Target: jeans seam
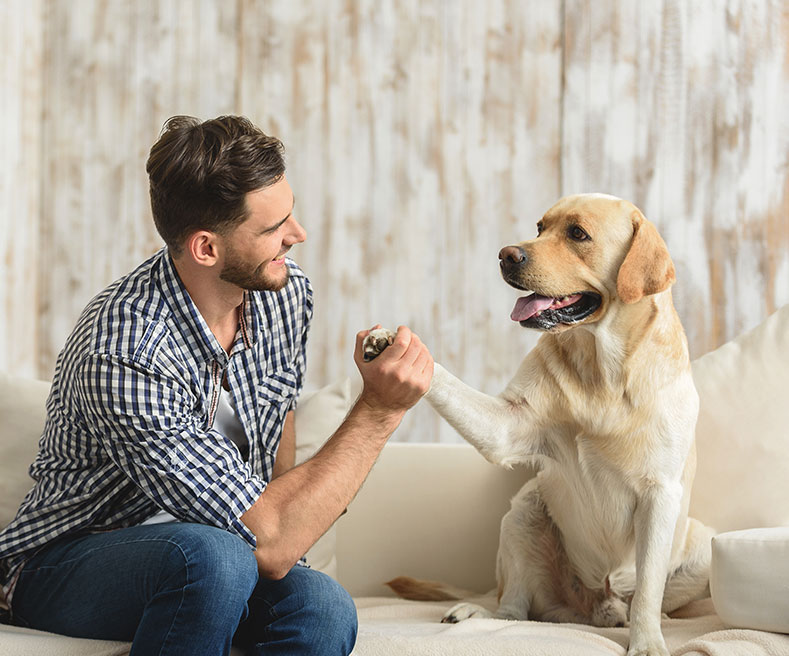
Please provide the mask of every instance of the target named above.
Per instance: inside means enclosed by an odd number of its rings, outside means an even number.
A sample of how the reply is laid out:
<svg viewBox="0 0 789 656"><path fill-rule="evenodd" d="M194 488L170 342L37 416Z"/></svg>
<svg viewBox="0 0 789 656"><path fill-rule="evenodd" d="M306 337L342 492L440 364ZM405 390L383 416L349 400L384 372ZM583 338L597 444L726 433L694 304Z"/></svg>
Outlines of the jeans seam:
<svg viewBox="0 0 789 656"><path fill-rule="evenodd" d="M93 547L89 550L82 553L77 557L67 560L61 561L56 565L44 565L30 569L27 565L23 567L20 573L20 577L26 573L33 573L50 569L58 569L65 565L77 562L94 553L122 545L141 543L160 542L167 543L173 545L179 549L186 560L186 556L178 542L168 538L150 537L152 538L137 538L98 547Z"/></svg>
<svg viewBox="0 0 789 656"><path fill-rule="evenodd" d="M165 636L164 636L159 653L162 654L166 654L166 648L170 638L177 617L180 612L183 605L186 588L190 581L190 564L189 559L185 552L180 545L170 540L161 540L173 544L174 544L181 554L184 559L186 570L186 583L181 588L181 593L178 607L173 616L173 618Z"/></svg>

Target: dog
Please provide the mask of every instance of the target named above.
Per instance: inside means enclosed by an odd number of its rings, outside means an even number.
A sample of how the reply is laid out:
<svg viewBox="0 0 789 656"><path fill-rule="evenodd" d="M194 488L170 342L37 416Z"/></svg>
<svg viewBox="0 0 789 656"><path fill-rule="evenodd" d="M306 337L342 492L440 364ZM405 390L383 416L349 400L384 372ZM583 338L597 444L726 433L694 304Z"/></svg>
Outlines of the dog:
<svg viewBox="0 0 789 656"><path fill-rule="evenodd" d="M455 622L474 616L629 627L629 656L668 656L660 625L662 615L708 595L712 529L687 516L696 460L694 435L699 399L692 378L686 337L671 298L675 270L664 240L640 210L628 201L601 193L563 197L538 221L536 238L503 248L498 255L504 282L529 294L517 300L510 319L544 333L526 357L502 394L493 397L472 389L436 363L427 401L490 462L506 467L524 463L536 463L540 471L518 492L502 521L497 561L498 609L494 615L478 606L462 602L449 610L443 621ZM433 600L442 594L434 584L403 577L390 583L402 597ZM373 334L365 344L371 358L388 343L387 330Z"/></svg>

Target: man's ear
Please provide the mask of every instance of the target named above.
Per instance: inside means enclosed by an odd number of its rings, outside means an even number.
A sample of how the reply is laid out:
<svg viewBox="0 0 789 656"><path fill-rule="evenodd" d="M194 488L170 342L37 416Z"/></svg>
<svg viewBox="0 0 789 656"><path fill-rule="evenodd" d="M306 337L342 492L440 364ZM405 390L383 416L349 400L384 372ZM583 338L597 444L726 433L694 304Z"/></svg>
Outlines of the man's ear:
<svg viewBox="0 0 789 656"><path fill-rule="evenodd" d="M619 270L617 280L617 295L626 304L635 303L643 297L665 291L675 282L675 270L666 245L654 225L645 218L641 212L637 211L632 215L634 233L630 248Z"/></svg>
<svg viewBox="0 0 789 656"><path fill-rule="evenodd" d="M197 264L204 266L212 266L216 263L219 256L217 238L216 233L204 230L201 230L191 234L185 241L184 246L184 254L194 261Z"/></svg>

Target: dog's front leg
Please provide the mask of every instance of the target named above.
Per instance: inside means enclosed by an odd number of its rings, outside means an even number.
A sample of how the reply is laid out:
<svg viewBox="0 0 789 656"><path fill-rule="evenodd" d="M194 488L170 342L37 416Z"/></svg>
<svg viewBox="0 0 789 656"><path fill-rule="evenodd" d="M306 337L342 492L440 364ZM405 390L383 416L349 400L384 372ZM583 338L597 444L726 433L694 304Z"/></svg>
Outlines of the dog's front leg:
<svg viewBox="0 0 789 656"><path fill-rule="evenodd" d="M630 642L628 656L670 656L661 632L661 606L669 567L673 536L681 505L682 488L679 482L654 484L639 497L634 517L636 545L636 585L631 605L630 624Z"/></svg>
<svg viewBox="0 0 789 656"><path fill-rule="evenodd" d="M500 397L489 396L470 387L436 363L430 389L425 397L442 417L451 425L490 462L507 467L520 463L541 452L539 433L531 416L532 412L525 403L514 403Z"/></svg>

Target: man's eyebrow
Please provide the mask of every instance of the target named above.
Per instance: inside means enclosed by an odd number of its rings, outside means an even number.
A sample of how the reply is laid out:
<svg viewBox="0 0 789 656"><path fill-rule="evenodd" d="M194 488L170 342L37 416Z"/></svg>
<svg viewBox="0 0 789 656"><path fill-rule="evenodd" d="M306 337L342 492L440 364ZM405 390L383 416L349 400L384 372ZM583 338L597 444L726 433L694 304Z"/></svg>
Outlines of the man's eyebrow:
<svg viewBox="0 0 789 656"><path fill-rule="evenodd" d="M274 225L270 227L263 229L262 233L266 233L275 231L291 217L296 200L294 194L292 206L290 212L281 220Z"/></svg>

